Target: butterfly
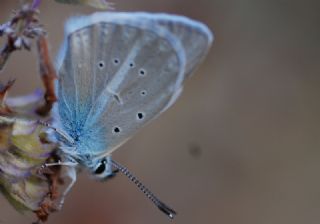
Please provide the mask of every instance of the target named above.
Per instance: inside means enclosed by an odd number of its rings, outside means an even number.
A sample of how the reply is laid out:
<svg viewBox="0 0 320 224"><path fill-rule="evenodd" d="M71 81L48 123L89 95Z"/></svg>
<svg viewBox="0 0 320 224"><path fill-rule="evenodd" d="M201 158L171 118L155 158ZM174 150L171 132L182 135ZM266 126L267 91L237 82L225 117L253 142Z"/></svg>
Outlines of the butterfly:
<svg viewBox="0 0 320 224"><path fill-rule="evenodd" d="M58 97L58 103L56 107L56 121L55 128L62 143L60 147L64 160L61 164L84 167L98 178L105 179L115 174L113 168L124 173L165 213L172 219L176 212L164 204L144 186L123 166L111 159L111 153L149 122L157 117L174 103L181 93L183 81L190 76L206 55L213 41L213 35L207 26L201 23L182 16L159 13L129 12L100 12L87 16L73 17L66 22L64 42L59 53L56 67L58 74L56 89ZM69 174L72 180L67 192L75 181L76 173L75 169L70 169Z"/></svg>

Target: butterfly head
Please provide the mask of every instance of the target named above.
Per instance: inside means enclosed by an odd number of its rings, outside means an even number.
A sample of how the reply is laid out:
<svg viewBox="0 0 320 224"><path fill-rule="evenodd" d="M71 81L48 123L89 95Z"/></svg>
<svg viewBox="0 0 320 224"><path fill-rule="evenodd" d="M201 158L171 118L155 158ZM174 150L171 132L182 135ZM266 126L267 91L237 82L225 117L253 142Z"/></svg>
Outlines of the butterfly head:
<svg viewBox="0 0 320 224"><path fill-rule="evenodd" d="M116 171L115 171L112 169L111 156L107 156L109 157L100 158L92 161L91 165L89 166L88 166L91 172L96 179L101 180L105 180L115 176Z"/></svg>

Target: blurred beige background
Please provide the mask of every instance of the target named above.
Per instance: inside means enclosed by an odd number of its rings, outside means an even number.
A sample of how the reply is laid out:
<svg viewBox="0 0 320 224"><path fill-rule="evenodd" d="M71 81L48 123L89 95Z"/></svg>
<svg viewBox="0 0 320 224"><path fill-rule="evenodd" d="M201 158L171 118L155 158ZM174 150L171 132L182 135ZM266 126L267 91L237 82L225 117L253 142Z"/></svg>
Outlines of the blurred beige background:
<svg viewBox="0 0 320 224"><path fill-rule="evenodd" d="M179 213L173 222L179 224L210 223L229 224L298 224L302 223L315 224L320 223L320 99L320 1L274 0L210 0L114 0L117 10L165 12L182 14L204 22L214 31L216 39L206 60L195 75L185 83L185 90L178 102L167 112L114 153L114 159L127 166L164 201L176 209ZM67 198L63 210L51 216L48 223L89 224L111 224L170 223L167 217L157 210L127 178L121 175L108 182L98 183L91 179L87 173L79 175L77 183ZM13 94L24 94L41 85L36 69L35 57L23 52L13 55L0 80L5 81L10 77L17 78ZM41 7L41 18L50 34L52 54L56 53L63 36L63 21L70 15L93 12L92 8L61 5L51 0L46 0ZM31 223L34 215L23 216L18 213L1 197L0 223ZM1 0L0 18L3 23L20 1Z"/></svg>

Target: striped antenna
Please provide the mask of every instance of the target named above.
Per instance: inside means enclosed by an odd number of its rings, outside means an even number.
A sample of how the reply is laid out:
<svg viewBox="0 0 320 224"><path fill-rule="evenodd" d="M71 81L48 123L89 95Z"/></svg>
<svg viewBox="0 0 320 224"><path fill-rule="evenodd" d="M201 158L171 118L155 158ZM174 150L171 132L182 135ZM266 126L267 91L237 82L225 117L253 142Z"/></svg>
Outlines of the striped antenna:
<svg viewBox="0 0 320 224"><path fill-rule="evenodd" d="M175 218L174 217L177 213L172 209L164 203L159 200L154 194L137 179L127 168L112 160L112 165L130 179L152 202L163 212L171 219Z"/></svg>

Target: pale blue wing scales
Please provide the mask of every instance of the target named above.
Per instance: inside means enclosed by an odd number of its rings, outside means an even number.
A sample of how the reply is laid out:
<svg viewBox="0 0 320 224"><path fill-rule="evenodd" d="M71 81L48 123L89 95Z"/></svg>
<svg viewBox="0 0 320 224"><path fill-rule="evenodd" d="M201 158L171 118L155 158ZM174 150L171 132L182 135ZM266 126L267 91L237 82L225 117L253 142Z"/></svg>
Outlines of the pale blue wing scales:
<svg viewBox="0 0 320 224"><path fill-rule="evenodd" d="M86 30L82 30L81 33L77 33L75 37L67 39L67 45L64 62L59 69L59 77L58 96L61 100L61 104L59 100L59 111L61 119L64 120L62 123L67 132L74 138L79 130L78 127L86 118L93 101L91 97L93 89L89 81L93 76L90 68L93 61L91 54L85 54L90 50L90 46L87 44L90 37L91 39L90 33L86 32Z"/></svg>
<svg viewBox="0 0 320 224"><path fill-rule="evenodd" d="M131 49L126 53L127 57L123 60L127 63L123 64L122 71L115 75L115 79L109 82L105 91L107 95L113 92L115 100L107 101L110 103L107 107L99 105L100 110L97 114L101 120L94 119L88 127L90 129L100 124L105 124L104 129L108 143L107 151L103 153L110 153L114 150L122 143L129 138L144 125L159 115L170 106L178 97L182 89L181 85L185 75L185 68L189 69L188 74L190 74L197 64L201 61L211 45L212 35L205 26L182 17L159 14L154 15L142 13L131 13L130 21L126 22L127 25L138 25L143 28L143 34ZM191 48L194 46L201 49L194 50L194 54L187 56L185 47ZM140 69L143 69L147 75L141 77L139 74ZM127 18L130 14L123 13L120 19ZM179 58L183 57L184 63L179 63ZM130 68L130 63L134 63L134 68ZM116 133L114 128L118 128L120 132ZM176 28L172 25L177 21ZM193 64L189 68L187 63ZM192 39L188 41L188 37ZM104 115L100 114L104 111Z"/></svg>
<svg viewBox="0 0 320 224"><path fill-rule="evenodd" d="M108 83L104 92L98 99L95 113L90 114L90 119L85 126L88 130L101 127L105 134L104 138L107 139L107 151L109 153L131 136L149 121L158 116L162 110L166 107L177 90L183 77L184 59L185 61L183 50L176 39L171 39L170 34L163 30L163 38L160 34L153 31L144 29L139 31L139 35L136 41L130 49L126 49L125 58L119 58L123 63L117 73ZM121 29L127 29L124 25ZM105 101L106 97L110 100Z"/></svg>
<svg viewBox="0 0 320 224"><path fill-rule="evenodd" d="M129 137L149 120L157 115L168 103L183 78L183 72L185 57L179 41L163 28L150 26L147 20L145 24L138 24L134 21L119 21L115 18L111 21L94 22L71 32L67 35L65 51L61 53L62 61L58 62L59 78L59 96L65 100L59 101L59 111L63 127L78 143L78 149L84 154L97 154L115 147ZM149 106L148 115L142 120L137 122L128 118L136 109L145 104ZM121 134L113 136L116 125L121 125ZM64 104L68 104L73 116L67 115L69 111ZM146 83L146 89L139 88L142 83ZM146 73L144 78L140 73L142 68ZM168 78L161 77L162 74L167 75ZM136 119L137 111L132 118Z"/></svg>
<svg viewBox="0 0 320 224"><path fill-rule="evenodd" d="M64 128L72 136L80 130L79 141L79 149L83 154L98 155L110 153L149 121L156 117L173 103L181 91L186 72L190 74L206 53L212 41L209 34L201 31L202 24L188 21L183 17L158 14L134 13L97 13L92 16L73 19L67 26L67 44L60 57L58 64L59 74L59 95L64 99L59 102L59 108L62 124L67 123ZM193 53L186 48L195 45L200 49L198 53ZM81 64L89 67L80 71L71 65L77 65ZM89 33L88 42L83 41L82 33ZM80 44L78 51L72 42ZM84 54L74 58L73 54ZM190 41L186 32L190 34Z"/></svg>
<svg viewBox="0 0 320 224"><path fill-rule="evenodd" d="M100 133L105 131L105 135L101 137L107 140L107 146L106 150L110 152L131 136L150 120L159 115L162 110L170 101L175 92L180 85L183 78L183 71L185 59L183 50L179 41L168 32L160 27L149 26L142 29L147 24L132 24L132 19L130 24L124 25L120 25L116 28L122 30L122 35L127 35L126 32L131 29L137 29L135 41L130 48L121 48L122 42L118 41L112 42L118 49L115 53L121 63L117 72L108 82L103 93L99 97L85 126L88 131L96 128L101 129ZM120 130L116 134L116 128ZM115 54L111 54L113 59ZM100 153L106 151L102 150Z"/></svg>
<svg viewBox="0 0 320 224"><path fill-rule="evenodd" d="M115 75L120 66L114 62L125 55L118 54L122 48L129 48L135 40L134 33L126 32L133 37L121 37L119 30L115 29L115 24L100 23L84 27L74 31L66 36L64 50L60 55L63 59L58 64L59 82L58 86L59 106L59 113L62 120L62 125L71 136L76 138L84 132L83 126L87 119L90 111L94 110L93 105L97 98L104 89L109 79ZM121 45L116 46L112 43L121 41Z"/></svg>

